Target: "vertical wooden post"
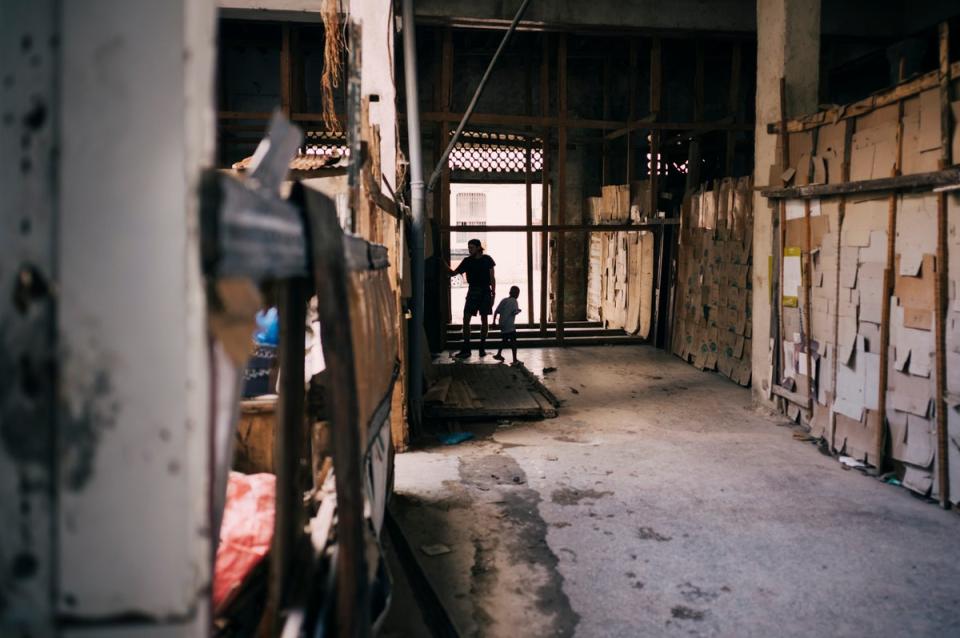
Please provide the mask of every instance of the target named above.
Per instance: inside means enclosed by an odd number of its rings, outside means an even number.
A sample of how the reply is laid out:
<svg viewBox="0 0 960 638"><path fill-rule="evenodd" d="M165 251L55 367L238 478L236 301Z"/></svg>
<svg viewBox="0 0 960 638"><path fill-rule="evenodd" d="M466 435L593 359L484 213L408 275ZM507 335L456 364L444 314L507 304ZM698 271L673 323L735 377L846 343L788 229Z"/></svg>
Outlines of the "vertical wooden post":
<svg viewBox="0 0 960 638"><path fill-rule="evenodd" d="M531 133L526 137L525 152L525 196L526 228L527 296L526 319L525 323L532 325L533 321L534 298L533 283L533 231L532 202L532 162L533 140L532 127L527 128ZM529 55L525 62L525 114L533 116L533 75L532 62Z"/></svg>
<svg viewBox="0 0 960 638"><path fill-rule="evenodd" d="M882 473L883 467L884 437L886 429L886 401L887 395L890 330L891 297L893 293L896 273L894 271L895 263L898 193L894 191L890 194L888 204L887 243L886 262L883 274L880 337L879 404L878 408L879 424L874 443L877 474ZM901 174L903 135L903 100L898 102L898 114L896 136L896 151L895 162L891 172L893 178Z"/></svg>
<svg viewBox="0 0 960 638"><path fill-rule="evenodd" d="M698 40L696 47L696 63L694 81L694 121L699 122L703 120L705 95L704 82L704 54L702 41ZM685 191L691 191L698 186L700 179L700 137L695 131L689 140L687 167L688 171L685 186Z"/></svg>
<svg viewBox="0 0 960 638"><path fill-rule="evenodd" d="M290 119L292 112L292 95L291 82L292 78L291 67L291 25L285 22L281 27L280 85L281 110L286 117Z"/></svg>
<svg viewBox="0 0 960 638"><path fill-rule="evenodd" d="M625 143L626 151L625 181L628 187L635 178L636 172L634 150L634 134L631 128L636 116L637 73L638 65L638 42L632 36L629 41L628 101L627 130ZM619 211L604 211L608 213L619 213Z"/></svg>
<svg viewBox="0 0 960 638"><path fill-rule="evenodd" d="M308 288L304 280L287 280L277 285L280 335L278 354L281 372L278 405L277 430L274 439L274 456L276 460L276 495L274 533L271 545L271 574L268 599L269 618L266 622L273 625L273 631L279 630L279 612L288 602L292 591L291 572L297 551L297 539L303 524L302 487L300 473L304 424L304 370L306 301Z"/></svg>
<svg viewBox="0 0 960 638"><path fill-rule="evenodd" d="M566 121L567 111L567 38L565 32L559 35L557 58L558 98L558 139L557 170L557 197L558 207L557 224L566 224L566 185L567 133ZM566 264L565 259L566 237L564 230L560 230L557 234L558 245L557 256L557 287L556 304L557 326L557 343L562 346L564 338Z"/></svg>
<svg viewBox="0 0 960 638"><path fill-rule="evenodd" d="M438 107L441 112L448 113L452 106L452 77L453 57L452 28L446 27L443 31L441 47L440 74L437 91ZM442 170L440 184L434 201L440 227L450 227L450 170L448 164ZM444 306L443 313L445 319L450 312L452 318L451 297L451 278L444 276L439 276L441 302ZM437 158L450 139L450 123L445 117L439 127L439 138L435 145ZM441 255L445 263L449 263L451 256L451 232L440 232L440 247ZM442 348L446 347L447 335L446 322L442 321L441 338Z"/></svg>
<svg viewBox="0 0 960 638"><path fill-rule="evenodd" d="M948 254L947 237L948 229L946 193L940 191L937 195L937 237L936 258L937 278L935 294L935 335L937 446L937 462L940 505L944 508L950 507L948 453L948 432L946 394L946 318L948 295ZM949 26L947 22L939 24L939 91L941 115L941 145L940 168L945 168L951 164L950 67L949 54Z"/></svg>
<svg viewBox="0 0 960 638"><path fill-rule="evenodd" d="M546 126L543 130L543 163L541 171L542 183L541 221L543 229L540 235L541 247L540 263L541 267L540 279L541 283L540 298L540 326L542 335L546 335L548 322L548 308L547 299L549 266L548 261L548 244L549 238L545 228L549 222L550 200L550 128ZM549 116L549 53L550 47L549 34L544 33L542 37L542 44L540 82L540 93L541 115L545 118Z"/></svg>
<svg viewBox="0 0 960 638"><path fill-rule="evenodd" d="M661 40L658 36L652 40L651 50L650 87L650 112L654 120L659 119L662 102L662 89ZM658 208L660 133L659 129L651 132L649 171L650 189L650 214L656 218Z"/></svg>
<svg viewBox="0 0 960 638"><path fill-rule="evenodd" d="M728 99L728 113L732 120L735 124L738 118L740 95L740 82L742 67L742 43L738 41L733 45L730 80ZM733 176L733 166L735 155L736 132L731 130L726 132L726 143L725 176Z"/></svg>
<svg viewBox="0 0 960 638"><path fill-rule="evenodd" d="M527 323L532 323L532 316L534 299L533 286L533 234L532 229L533 225L532 208L532 139L526 139L525 158L525 200L526 222L526 251L527 273Z"/></svg>
<svg viewBox="0 0 960 638"><path fill-rule="evenodd" d="M661 225L654 236L656 266L654 295L651 320L652 334L651 341L656 348L658 344L661 300L663 293L662 263L664 240L664 230ZM655 37L651 43L650 76L650 112L654 120L659 119L662 103L662 45L660 37ZM649 215L658 218L659 190L660 151L661 131L657 129L650 132L648 172L649 186Z"/></svg>
<svg viewBox="0 0 960 638"><path fill-rule="evenodd" d="M782 309L783 289L782 274L785 237L785 216L786 200L780 200L777 215L774 220L773 229L776 238L774 254L775 263L773 269L776 279L775 293L776 297L772 302L771 308L776 310L776 326L774 348L774 375L770 383L778 385L782 374L781 363L783 326L783 313ZM787 112L786 107L786 89L785 78L781 77L779 89L780 107L780 125L781 147L780 164L781 170L786 170L789 160L789 135L786 129Z"/></svg>
<svg viewBox="0 0 960 638"><path fill-rule="evenodd" d="M602 104L602 116L604 120L610 119L610 93L611 63L609 57L604 57L603 61L601 94ZM603 139L601 147L601 187L608 184L610 180L609 172L610 170L609 161L609 142L606 137L607 129L603 129L601 132ZM590 220L595 223L598 220Z"/></svg>
<svg viewBox="0 0 960 638"><path fill-rule="evenodd" d="M836 254L834 268L835 275L834 284L834 308L839 307L841 250L841 236L846 210L846 195L841 195L838 204L838 218L835 249ZM850 171L855 118L846 119L844 134L844 154L841 166L841 182L850 182ZM833 353L831 371L834 388L832 395L836 395L836 379L838 362L837 357L837 346L839 331L839 313L834 312L833 335L834 352ZM829 438L830 451L834 449L834 435L835 431L834 418L831 413L829 423L830 427Z"/></svg>

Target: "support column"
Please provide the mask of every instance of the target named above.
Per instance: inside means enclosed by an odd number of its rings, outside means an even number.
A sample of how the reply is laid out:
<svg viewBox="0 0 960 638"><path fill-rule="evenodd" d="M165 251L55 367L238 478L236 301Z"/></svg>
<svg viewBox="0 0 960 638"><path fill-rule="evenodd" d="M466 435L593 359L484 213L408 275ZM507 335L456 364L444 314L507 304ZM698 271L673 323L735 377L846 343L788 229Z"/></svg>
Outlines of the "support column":
<svg viewBox="0 0 960 638"><path fill-rule="evenodd" d="M767 186L770 181L770 166L778 162L777 137L766 132L767 124L781 119L779 88L781 77L786 80L786 118L814 111L818 103L820 32L820 0L757 0L757 71L754 186ZM772 365L775 344L771 344L771 316L777 310L771 302L770 264L779 230L774 228L775 211L757 189L754 196L752 355L754 401L772 406L767 398L771 387Z"/></svg>

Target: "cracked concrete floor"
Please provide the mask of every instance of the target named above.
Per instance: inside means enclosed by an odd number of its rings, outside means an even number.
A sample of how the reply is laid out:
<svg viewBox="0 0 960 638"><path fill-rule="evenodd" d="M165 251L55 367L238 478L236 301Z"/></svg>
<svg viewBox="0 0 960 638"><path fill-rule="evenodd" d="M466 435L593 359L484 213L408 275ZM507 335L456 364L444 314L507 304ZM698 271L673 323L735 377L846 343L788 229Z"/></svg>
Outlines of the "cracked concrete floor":
<svg viewBox="0 0 960 638"><path fill-rule="evenodd" d="M528 367L538 375L547 366L558 367L544 382L565 404L556 420L468 426L479 438L457 446L428 448L397 456L394 510L418 558L463 636L747 636L960 635L960 517L852 470L792 437L792 429L751 408L749 393L716 374L699 372L674 357L647 347L622 346L521 351ZM451 551L428 557L421 547L440 544Z"/></svg>

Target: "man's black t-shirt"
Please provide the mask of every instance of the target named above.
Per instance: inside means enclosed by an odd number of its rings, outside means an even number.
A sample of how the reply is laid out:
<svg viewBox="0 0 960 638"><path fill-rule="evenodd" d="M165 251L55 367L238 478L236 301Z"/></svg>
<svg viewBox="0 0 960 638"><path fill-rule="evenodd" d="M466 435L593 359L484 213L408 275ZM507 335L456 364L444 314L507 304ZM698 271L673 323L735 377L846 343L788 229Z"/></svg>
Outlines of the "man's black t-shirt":
<svg viewBox="0 0 960 638"><path fill-rule="evenodd" d="M455 274L461 274L466 273L467 281L470 288L487 288L491 285L490 274L490 270L495 267L495 262L490 256L483 254L479 258L469 257L464 258L455 270Z"/></svg>

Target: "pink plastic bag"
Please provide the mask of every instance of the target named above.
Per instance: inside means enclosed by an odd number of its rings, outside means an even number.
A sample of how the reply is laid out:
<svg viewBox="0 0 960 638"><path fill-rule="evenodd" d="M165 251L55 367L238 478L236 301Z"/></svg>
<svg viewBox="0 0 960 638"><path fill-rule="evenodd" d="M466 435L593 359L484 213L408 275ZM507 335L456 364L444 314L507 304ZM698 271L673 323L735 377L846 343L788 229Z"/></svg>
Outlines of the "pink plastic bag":
<svg viewBox="0 0 960 638"><path fill-rule="evenodd" d="M215 614L219 613L224 605L243 582L247 576L269 551L274 527L276 478L273 474L263 473L249 475L231 471L227 487L226 502L220 532L220 539L215 564L213 600Z"/></svg>

